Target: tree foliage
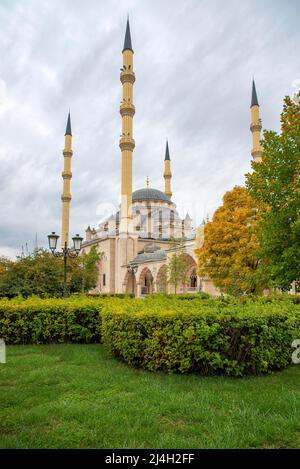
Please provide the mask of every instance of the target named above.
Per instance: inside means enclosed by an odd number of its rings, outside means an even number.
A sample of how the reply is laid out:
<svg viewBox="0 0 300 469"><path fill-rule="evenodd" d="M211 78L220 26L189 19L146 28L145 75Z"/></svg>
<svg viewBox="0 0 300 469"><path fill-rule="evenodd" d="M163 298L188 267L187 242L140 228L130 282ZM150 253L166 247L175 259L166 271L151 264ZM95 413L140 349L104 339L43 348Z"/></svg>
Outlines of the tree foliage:
<svg viewBox="0 0 300 469"><path fill-rule="evenodd" d="M177 292L177 288L180 284L184 285L187 283L188 261L187 261L184 249L184 244L182 240L173 240L170 247L176 248L176 251L172 254L168 260L167 267L167 282L174 287L175 295Z"/></svg>
<svg viewBox="0 0 300 469"><path fill-rule="evenodd" d="M101 259L104 253L98 254L96 246L92 246L92 247L88 254L84 253L81 255L81 259L83 271L82 291L88 291L93 288L94 288L97 282L98 273L97 264Z"/></svg>
<svg viewBox="0 0 300 469"><path fill-rule="evenodd" d="M257 275L257 270L260 262L257 252L259 245L256 234L257 225L262 211L262 207L255 203L244 187L235 186L234 189L226 193L223 198L223 205L217 209L213 217L212 221L207 223L204 229L204 245L196 250L199 268L198 274L201 276L209 276L217 287L222 291L230 294L257 293L263 289L264 285L261 280Z"/></svg>
<svg viewBox="0 0 300 469"><path fill-rule="evenodd" d="M4 256L0 256L0 282L6 275L7 271L9 268L12 262L11 260Z"/></svg>
<svg viewBox="0 0 300 469"><path fill-rule="evenodd" d="M252 162L253 172L247 175L247 187L253 198L268 205L269 210L265 212L259 227L258 235L261 247L260 254L264 260L265 270L265 275L271 279L273 286L279 287L284 290L289 290L293 280L299 285L300 275L300 107L299 100L300 94L293 99L286 96L281 117L281 130L279 134L273 131L265 131L262 142L263 152L263 159L261 163Z"/></svg>
<svg viewBox="0 0 300 469"><path fill-rule="evenodd" d="M62 257L55 257L46 250L41 249L30 256L19 258L15 261L10 261L4 258L0 258L0 296L13 297L19 295L26 297L33 295L37 295L43 297L58 297L62 295L63 287L63 261ZM99 257L95 249L92 248L89 254L77 257L68 259L67 276L67 288L70 294L89 290L95 286L97 279L97 264Z"/></svg>

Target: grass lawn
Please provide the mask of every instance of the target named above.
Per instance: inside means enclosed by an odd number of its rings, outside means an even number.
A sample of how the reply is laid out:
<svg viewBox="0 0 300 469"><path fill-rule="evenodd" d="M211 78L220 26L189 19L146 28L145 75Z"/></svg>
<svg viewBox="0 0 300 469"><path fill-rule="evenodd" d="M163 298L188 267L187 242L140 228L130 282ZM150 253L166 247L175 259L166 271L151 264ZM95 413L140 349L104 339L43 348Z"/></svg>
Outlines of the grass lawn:
<svg viewBox="0 0 300 469"><path fill-rule="evenodd" d="M195 375L166 375L162 373L152 373L131 369L116 360L100 345L42 345L38 346L8 346L7 351L7 364L0 364L0 448L293 448L300 447L300 365L295 365L280 373L267 376L238 379L219 377L203 377Z"/></svg>

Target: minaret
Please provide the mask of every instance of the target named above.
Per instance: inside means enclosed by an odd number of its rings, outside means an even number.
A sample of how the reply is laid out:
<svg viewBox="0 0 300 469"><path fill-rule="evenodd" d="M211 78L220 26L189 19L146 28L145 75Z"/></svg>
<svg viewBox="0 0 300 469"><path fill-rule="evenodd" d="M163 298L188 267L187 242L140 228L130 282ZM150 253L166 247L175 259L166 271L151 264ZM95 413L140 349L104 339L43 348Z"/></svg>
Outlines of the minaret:
<svg viewBox="0 0 300 469"><path fill-rule="evenodd" d="M251 154L255 162L262 162L262 150L260 142L261 136L261 131L262 127L259 112L259 107L254 79L253 78L252 89L252 96L250 110L251 108L251 122L250 129L252 133L252 147Z"/></svg>
<svg viewBox="0 0 300 469"><path fill-rule="evenodd" d="M64 161L64 169L62 173L63 183L63 193L61 197L62 203L62 218L61 241L61 247L65 247L65 242L68 246L69 231L70 205L71 198L70 189L70 184L72 176L71 170L72 146L72 139L71 124L70 113L69 111L65 137L65 146L63 151Z"/></svg>
<svg viewBox="0 0 300 469"><path fill-rule="evenodd" d="M133 85L135 81L135 75L133 71L133 53L129 23L129 19L127 19L126 31L123 52L123 66L121 70L120 78L122 85L122 101L120 107L120 112L122 119L122 132L119 145L121 150L122 156L121 201L121 212L120 233L131 233L133 229L132 224L132 156L135 145L133 137L133 117L135 113L135 107L133 104Z"/></svg>
<svg viewBox="0 0 300 469"><path fill-rule="evenodd" d="M165 194L170 198L172 197L171 184L171 180L172 176L171 171L171 164L169 151L168 140L166 143L165 159L164 161L165 169L164 173L165 185Z"/></svg>

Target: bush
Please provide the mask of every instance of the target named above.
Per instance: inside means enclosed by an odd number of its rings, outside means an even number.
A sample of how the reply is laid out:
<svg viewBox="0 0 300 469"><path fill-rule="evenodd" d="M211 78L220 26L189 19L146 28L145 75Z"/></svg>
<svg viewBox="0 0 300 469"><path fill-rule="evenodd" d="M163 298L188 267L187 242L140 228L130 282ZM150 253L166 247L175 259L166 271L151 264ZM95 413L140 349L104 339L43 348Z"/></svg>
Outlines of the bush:
<svg viewBox="0 0 300 469"><path fill-rule="evenodd" d="M102 336L104 343L114 354L130 365L154 371L197 372L203 374L224 374L234 376L265 373L285 367L291 362L292 349L291 344L294 339L300 338L300 305L294 304L293 297L274 297L232 299L228 297L218 299L206 298L196 301L168 295L156 295L141 299L102 297L89 297L78 295L65 299L42 299L35 297L27 299L18 296L12 300L4 299L0 301L0 336L9 344L34 344L62 342L85 343L100 342Z"/></svg>
<svg viewBox="0 0 300 469"><path fill-rule="evenodd" d="M0 256L0 297L6 297L13 298L19 295L26 297L33 295L38 295L44 298L62 297L63 291L63 257L53 256L50 252L40 248L38 251L24 257L20 257L15 261L10 261ZM73 293L78 292L87 291L95 287L98 274L97 267L99 256L94 245L88 254L82 254L75 258L69 259L67 271L67 291Z"/></svg>
<svg viewBox="0 0 300 469"><path fill-rule="evenodd" d="M126 298L126 299L130 298L134 298L134 294L132 293L88 293L87 296L91 298L111 298L113 297L122 299Z"/></svg>
<svg viewBox="0 0 300 469"><path fill-rule="evenodd" d="M4 299L0 301L0 338L3 338L7 344L35 344L71 342L78 343L85 343L100 342L101 322L100 313L102 306L103 300L86 298L79 296L65 299L46 299L32 298L28 299L18 298L11 300Z"/></svg>
<svg viewBox="0 0 300 469"><path fill-rule="evenodd" d="M209 294L204 292L199 292L195 293L185 293L179 294L155 293L148 295L147 294L147 298L154 298L158 299L165 298L171 299L186 300L209 299L211 298Z"/></svg>
<svg viewBox="0 0 300 469"><path fill-rule="evenodd" d="M202 374L224 374L234 376L265 373L285 367L291 362L292 349L291 344L294 338L300 338L300 308L291 301L283 301L270 303L256 302L227 305L214 300L207 302L177 300L179 299L157 301L154 297L146 300L129 301L113 299L102 307L102 336L105 344L114 355L122 359L131 366L140 367L153 371L158 370L182 372L198 372Z"/></svg>

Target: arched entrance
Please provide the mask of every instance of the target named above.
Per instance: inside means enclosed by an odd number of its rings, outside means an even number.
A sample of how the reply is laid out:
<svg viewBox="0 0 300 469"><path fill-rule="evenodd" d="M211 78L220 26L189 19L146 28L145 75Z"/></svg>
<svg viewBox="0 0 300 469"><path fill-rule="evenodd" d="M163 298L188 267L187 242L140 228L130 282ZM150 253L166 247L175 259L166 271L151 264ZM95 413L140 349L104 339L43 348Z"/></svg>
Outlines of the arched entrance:
<svg viewBox="0 0 300 469"><path fill-rule="evenodd" d="M160 293L166 293L167 291L167 269L166 265L162 265L159 270L157 274L156 284L157 286L157 292Z"/></svg>
<svg viewBox="0 0 300 469"><path fill-rule="evenodd" d="M189 280L189 284L188 289L190 291L197 291L198 284L197 283L197 269L195 268L193 268L190 274Z"/></svg>
<svg viewBox="0 0 300 469"><path fill-rule="evenodd" d="M145 267L142 271L139 277L139 282L141 289L141 295L145 295L153 292L153 277L151 272L149 268Z"/></svg>
<svg viewBox="0 0 300 469"><path fill-rule="evenodd" d="M123 291L125 290L125 293L132 294L136 295L136 289L137 291L136 282L136 278L134 272L130 271L131 272L127 272L124 280L124 284L123 284L125 287Z"/></svg>
<svg viewBox="0 0 300 469"><path fill-rule="evenodd" d="M179 285L178 292L180 293L189 292L193 292L197 291L197 266L196 262L190 254L184 253L184 258L186 262L186 269L185 278L183 282Z"/></svg>

